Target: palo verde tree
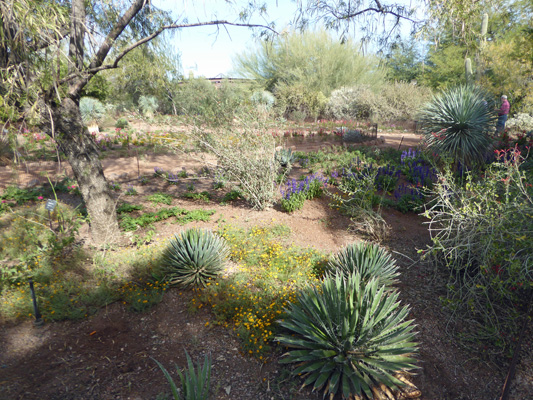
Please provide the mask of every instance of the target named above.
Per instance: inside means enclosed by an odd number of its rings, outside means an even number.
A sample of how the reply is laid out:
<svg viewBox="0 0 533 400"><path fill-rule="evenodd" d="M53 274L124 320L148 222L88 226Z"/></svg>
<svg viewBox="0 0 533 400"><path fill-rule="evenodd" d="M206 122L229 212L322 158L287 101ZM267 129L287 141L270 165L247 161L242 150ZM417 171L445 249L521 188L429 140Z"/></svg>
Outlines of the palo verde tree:
<svg viewBox="0 0 533 400"><path fill-rule="evenodd" d="M184 10L175 10L176 20L171 19L171 15L154 7L149 0L97 0L88 2L84 0L0 0L0 98L1 115L4 120L18 121L32 119L47 134L52 137L68 159L77 180L91 220L94 241L103 243L113 241L119 234L114 201L104 176L97 149L82 121L79 108L81 94L90 81L102 71L118 68L122 59L133 50L148 43L166 31L209 25L213 26L230 25L272 29L268 26L250 23L255 11L264 12L264 6L253 1L243 2L244 10L236 13L235 21L214 19L190 23ZM314 19L324 20L329 27L347 26L355 18L370 14L395 16L398 20L409 13L399 6L384 6L377 0L322 1L310 0L306 2L298 1L298 21L303 25Z"/></svg>

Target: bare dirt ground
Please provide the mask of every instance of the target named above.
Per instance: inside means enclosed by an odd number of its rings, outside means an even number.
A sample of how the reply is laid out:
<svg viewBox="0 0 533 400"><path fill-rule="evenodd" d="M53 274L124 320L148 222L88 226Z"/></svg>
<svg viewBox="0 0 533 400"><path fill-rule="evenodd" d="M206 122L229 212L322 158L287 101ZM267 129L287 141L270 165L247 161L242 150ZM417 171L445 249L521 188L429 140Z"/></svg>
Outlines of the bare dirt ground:
<svg viewBox="0 0 533 400"><path fill-rule="evenodd" d="M162 302L145 313L131 313L120 303L114 303L84 321L47 323L41 327L34 327L31 321L0 326L0 399L163 399L162 393L169 393L168 385L152 358L162 362L177 380L174 365L185 367L185 348L196 361L208 353L213 357L212 399L320 399L323 395L300 389L301 383L277 363L281 353L276 352L264 363L243 355L235 333L215 324L208 310L189 311L190 292L172 289L165 296ZM391 226L392 232L388 240L383 243L393 254L401 268L400 289L402 301L411 306L411 317L416 320L420 350L417 356L420 367L412 378L425 400L485 400L498 398L504 381L508 360L488 361L485 355L462 349L447 331L447 314L442 308L438 297L446 293L442 278L429 266L419 261L417 251L430 241L424 218L411 214L402 214L393 210L385 210L384 217ZM301 210L289 215L275 208L261 212L251 211L242 201L225 207L215 202L207 204L177 198L172 205L187 208L208 208L216 210L216 216L236 225L247 227L275 222L291 227L290 240L296 245L313 247L333 252L346 244L360 239L349 230L350 220L329 208L327 198L308 201ZM128 159L103 160L106 175L133 185L142 194L164 189L177 195L182 188L153 180L146 186L137 185L135 179L138 173L136 156ZM144 157L139 167L141 175L152 173L155 166L173 170L198 168L200 164L181 156L159 156ZM520 364L511 398L515 400L533 399L533 378L527 366ZM401 148L414 147L418 142L417 135L385 135L385 145L397 147L404 136ZM302 151L339 145L336 141L293 145ZM167 237L176 232L175 226L157 225L158 237ZM202 227L217 228L214 218L212 222L195 224ZM11 178L0 171L0 187ZM524 348L531 353L532 339L530 334ZM202 185L210 186L210 182L199 181L195 184L200 191Z"/></svg>

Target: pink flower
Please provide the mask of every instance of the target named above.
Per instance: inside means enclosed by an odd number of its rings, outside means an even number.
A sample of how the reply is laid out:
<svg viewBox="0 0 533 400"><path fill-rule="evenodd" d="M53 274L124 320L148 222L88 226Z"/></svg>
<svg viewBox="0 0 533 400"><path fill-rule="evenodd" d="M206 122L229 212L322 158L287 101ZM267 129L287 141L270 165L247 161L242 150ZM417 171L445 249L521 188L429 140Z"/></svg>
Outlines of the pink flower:
<svg viewBox="0 0 533 400"><path fill-rule="evenodd" d="M43 199L43 196L38 196L38 199L41 200Z"/></svg>

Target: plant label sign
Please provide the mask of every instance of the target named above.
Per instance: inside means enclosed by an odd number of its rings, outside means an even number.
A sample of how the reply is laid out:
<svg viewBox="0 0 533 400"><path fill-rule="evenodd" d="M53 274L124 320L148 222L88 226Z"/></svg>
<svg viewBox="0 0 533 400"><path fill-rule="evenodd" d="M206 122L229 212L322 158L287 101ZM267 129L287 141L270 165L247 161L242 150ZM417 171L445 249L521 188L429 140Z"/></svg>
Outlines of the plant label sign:
<svg viewBox="0 0 533 400"><path fill-rule="evenodd" d="M49 212L53 211L57 204L57 201L55 200L48 199L45 205L45 209L49 211Z"/></svg>

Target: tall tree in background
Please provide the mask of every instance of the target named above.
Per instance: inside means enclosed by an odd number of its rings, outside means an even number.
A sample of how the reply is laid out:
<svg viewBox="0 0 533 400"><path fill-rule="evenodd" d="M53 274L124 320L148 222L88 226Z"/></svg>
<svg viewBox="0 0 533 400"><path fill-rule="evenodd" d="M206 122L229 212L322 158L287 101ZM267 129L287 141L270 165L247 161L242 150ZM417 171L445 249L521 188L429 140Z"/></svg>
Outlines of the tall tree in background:
<svg viewBox="0 0 533 400"><path fill-rule="evenodd" d="M301 84L312 91L320 92L328 98L332 91L341 87L361 83L372 85L379 84L383 81L384 73L377 65L377 57L362 55L360 45L350 39L342 43L327 32L323 30L314 32L308 31L303 33L293 32L280 35L270 41L262 41L258 47L237 56L235 62L236 70L243 76L252 79L265 90L275 91L276 87L282 84Z"/></svg>

